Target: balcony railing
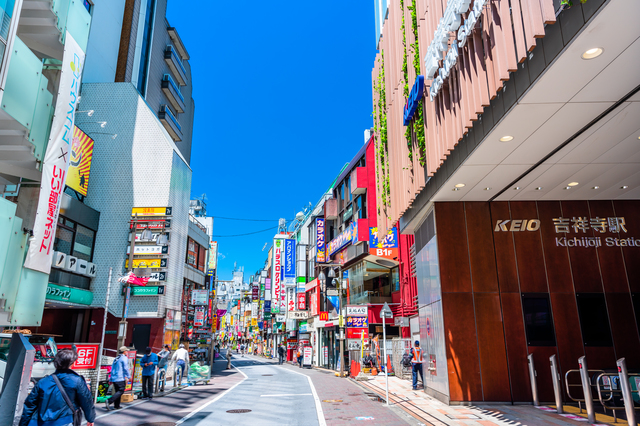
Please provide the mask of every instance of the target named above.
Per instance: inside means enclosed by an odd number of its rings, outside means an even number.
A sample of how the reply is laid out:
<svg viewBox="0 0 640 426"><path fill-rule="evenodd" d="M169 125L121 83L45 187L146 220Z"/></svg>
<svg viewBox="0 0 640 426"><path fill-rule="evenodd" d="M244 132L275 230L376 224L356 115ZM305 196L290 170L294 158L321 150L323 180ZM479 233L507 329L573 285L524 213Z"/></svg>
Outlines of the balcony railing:
<svg viewBox="0 0 640 426"><path fill-rule="evenodd" d="M183 95L182 95L178 86L174 81L169 74L165 74L162 81L161 86L167 98L172 105L178 113L184 113L185 108L185 104Z"/></svg>
<svg viewBox="0 0 640 426"><path fill-rule="evenodd" d="M186 77L186 70L183 64L181 59L171 45L167 45L164 56L165 60L171 71L176 78L177 82L181 85L186 85L187 80Z"/></svg>
<svg viewBox="0 0 640 426"><path fill-rule="evenodd" d="M179 123L169 108L165 105L161 105L161 108L158 114L158 117L171 137L177 142L182 140L182 134L181 127Z"/></svg>

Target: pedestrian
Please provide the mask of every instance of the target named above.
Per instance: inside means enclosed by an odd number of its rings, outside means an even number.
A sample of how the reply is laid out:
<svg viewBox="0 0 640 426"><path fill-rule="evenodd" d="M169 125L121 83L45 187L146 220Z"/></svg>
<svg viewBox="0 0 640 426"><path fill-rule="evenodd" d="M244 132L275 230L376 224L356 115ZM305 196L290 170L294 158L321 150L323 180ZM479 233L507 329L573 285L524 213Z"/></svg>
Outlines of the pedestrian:
<svg viewBox="0 0 640 426"><path fill-rule="evenodd" d="M214 354L214 358L220 354L220 346L219 342L215 344L216 353Z"/></svg>
<svg viewBox="0 0 640 426"><path fill-rule="evenodd" d="M241 356L245 356L244 355L245 346L243 342L240 346L240 350Z"/></svg>
<svg viewBox="0 0 640 426"><path fill-rule="evenodd" d="M420 377L424 388L423 365L424 360L423 356L423 352L420 347L420 343L417 339L415 342L415 347L411 349L412 374L413 384L413 390L417 390L417 381L418 373L420 373Z"/></svg>
<svg viewBox="0 0 640 426"><path fill-rule="evenodd" d="M297 355L297 360L300 368L302 368L303 355L303 351L302 347L299 346L298 348Z"/></svg>
<svg viewBox="0 0 640 426"><path fill-rule="evenodd" d="M159 374L161 379L159 383L161 393L164 392L166 381L166 375L169 358L171 353L169 344L165 344L162 351L158 353L158 364Z"/></svg>
<svg viewBox="0 0 640 426"><path fill-rule="evenodd" d="M231 364L232 354L230 347L229 349L228 347L226 355L227 359L227 368L225 369L229 369L231 368Z"/></svg>
<svg viewBox="0 0 640 426"><path fill-rule="evenodd" d="M150 347L145 348L145 354L140 361L142 368L142 383L143 399L153 399L154 383L154 379L156 367L158 364L158 356L152 352Z"/></svg>
<svg viewBox="0 0 640 426"><path fill-rule="evenodd" d="M125 391L127 379L131 379L131 373L129 367L129 362L127 357L128 347L122 346L119 350L118 355L113 362L109 380L109 384L113 384L115 392L105 403L105 407L109 412L111 403L116 410L120 408L121 397Z"/></svg>
<svg viewBox="0 0 640 426"><path fill-rule="evenodd" d="M285 351L284 345L280 345L278 348L279 364L282 365L284 361Z"/></svg>
<svg viewBox="0 0 640 426"><path fill-rule="evenodd" d="M56 354L53 361L56 371L51 375L46 376L37 383L25 401L19 426L27 426L33 420L39 425L68 425L79 426L81 421L80 407L87 421L87 426L93 426L96 416L92 396L83 378L69 368L79 357L74 349L60 349Z"/></svg>
<svg viewBox="0 0 640 426"><path fill-rule="evenodd" d="M176 360L176 372L180 369L180 379L178 385L179 386L181 385L185 370L186 366L189 361L189 353L185 348L184 344L180 344L178 350L172 355L172 360Z"/></svg>

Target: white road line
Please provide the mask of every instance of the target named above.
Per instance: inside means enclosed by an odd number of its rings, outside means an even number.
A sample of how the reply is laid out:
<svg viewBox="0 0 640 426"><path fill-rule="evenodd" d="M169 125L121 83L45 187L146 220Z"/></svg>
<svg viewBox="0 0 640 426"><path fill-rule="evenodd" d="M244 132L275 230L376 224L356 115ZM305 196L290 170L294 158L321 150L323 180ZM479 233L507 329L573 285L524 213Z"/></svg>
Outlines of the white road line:
<svg viewBox="0 0 640 426"><path fill-rule="evenodd" d="M312 391L313 396L315 401L316 409L318 418L319 426L326 426L326 423L322 409L320 401L315 388L310 377L302 373L290 370L285 370L293 373L298 374L307 378Z"/></svg>
<svg viewBox="0 0 640 426"><path fill-rule="evenodd" d="M236 365L231 364L234 368L244 376L244 379L234 385L230 388L225 391L212 400L193 411L186 416L176 422L175 425L177 426L183 423L187 420L213 403L217 401L228 393L241 383L249 377L235 366Z"/></svg>
<svg viewBox="0 0 640 426"><path fill-rule="evenodd" d="M262 395L259 397L280 397L299 396L310 396L313 394L311 393L303 393L301 394L276 394Z"/></svg>

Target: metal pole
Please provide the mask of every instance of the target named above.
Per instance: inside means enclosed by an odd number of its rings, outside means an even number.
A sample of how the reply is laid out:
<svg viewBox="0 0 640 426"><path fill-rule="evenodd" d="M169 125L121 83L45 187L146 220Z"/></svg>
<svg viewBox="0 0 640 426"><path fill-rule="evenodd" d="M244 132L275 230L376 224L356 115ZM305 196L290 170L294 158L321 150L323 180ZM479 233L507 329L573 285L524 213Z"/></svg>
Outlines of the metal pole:
<svg viewBox="0 0 640 426"><path fill-rule="evenodd" d="M127 302L129 298L130 292L130 287L129 283L125 283L125 293L123 302L122 317L119 326L119 332L122 324L122 335L118 337L118 349L123 346L124 346L126 337L127 327L127 321L126 314ZM136 232L138 221L136 212L133 222L133 232L131 232L130 250L129 257L129 271L133 273L133 263L135 247L135 242Z"/></svg>
<svg viewBox="0 0 640 426"><path fill-rule="evenodd" d="M622 359L617 360L617 365L619 374L620 382L623 398L627 420L630 426L636 426L636 420L635 415L634 402L629 381L628 373L625 358L620 358Z"/></svg>
<svg viewBox="0 0 640 426"><path fill-rule="evenodd" d="M559 414L563 414L563 407L562 394L561 379L558 370L556 355L554 354L549 358L551 367L552 380L557 412Z"/></svg>
<svg viewBox="0 0 640 426"><path fill-rule="evenodd" d="M383 344L384 356L383 363L386 363L387 356L386 347L386 326L385 321L386 315L382 315L383 327ZM388 371L386 367L385 370L385 383L386 401L386 405L389 406L389 397L388 376Z"/></svg>
<svg viewBox="0 0 640 426"><path fill-rule="evenodd" d="M99 346L97 369L97 379L96 388L94 396L94 405L97 401L98 394L100 378L100 372L102 364L102 353L104 349L104 342L108 313L108 309L111 283L112 279L112 268L110 267L109 269L107 291L106 292L106 298L102 330L100 348Z"/></svg>
<svg viewBox="0 0 640 426"><path fill-rule="evenodd" d="M531 387L533 399L533 406L540 406L538 394L536 375L537 376L534 366L533 354L529 354L527 358L528 360L528 364Z"/></svg>
<svg viewBox="0 0 640 426"><path fill-rule="evenodd" d="M582 385L585 402L588 418L588 422L593 423L596 421L591 387L591 383L585 356L579 357L579 365Z"/></svg>

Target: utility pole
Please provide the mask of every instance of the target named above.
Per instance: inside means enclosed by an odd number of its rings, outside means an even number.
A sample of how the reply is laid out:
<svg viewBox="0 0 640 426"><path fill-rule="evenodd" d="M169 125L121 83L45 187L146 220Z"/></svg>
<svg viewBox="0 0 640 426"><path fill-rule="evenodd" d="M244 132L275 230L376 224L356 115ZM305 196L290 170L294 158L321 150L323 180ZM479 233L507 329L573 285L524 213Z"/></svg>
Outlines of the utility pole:
<svg viewBox="0 0 640 426"><path fill-rule="evenodd" d="M131 288L129 283L125 282L125 294L123 299L122 318L119 323L118 332L118 340L117 349L125 345L125 341L127 332L127 322L128 306L130 299ZM129 259L129 271L133 273L133 263L135 247L136 231L138 223L137 214L136 212L133 222L132 230L130 233L131 235Z"/></svg>
<svg viewBox="0 0 640 426"><path fill-rule="evenodd" d="M110 290L112 279L112 269L110 266L108 277L108 282L106 294L105 311L104 310L103 324L101 338L100 348L98 354L98 359L97 370L98 374L97 378L96 389L94 397L94 404L96 403L99 389L100 375L101 368L102 364L102 355L104 347L104 342L105 332L108 314L109 299L110 295Z"/></svg>

